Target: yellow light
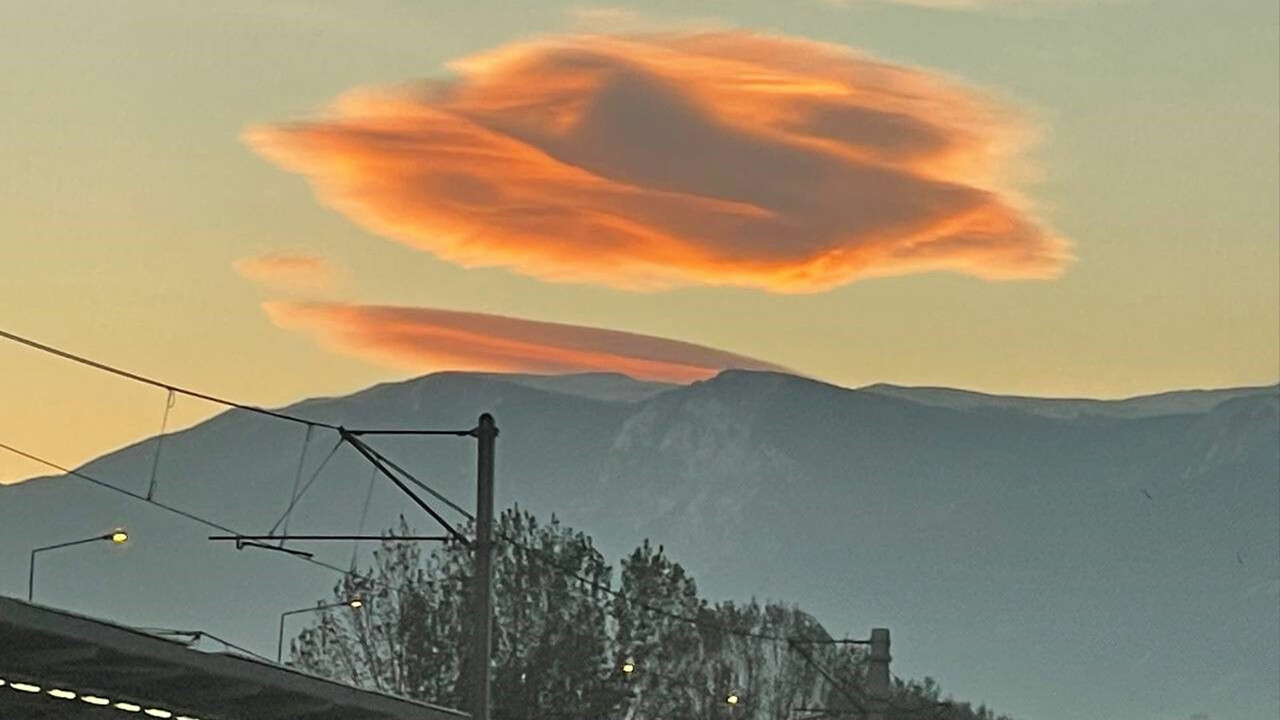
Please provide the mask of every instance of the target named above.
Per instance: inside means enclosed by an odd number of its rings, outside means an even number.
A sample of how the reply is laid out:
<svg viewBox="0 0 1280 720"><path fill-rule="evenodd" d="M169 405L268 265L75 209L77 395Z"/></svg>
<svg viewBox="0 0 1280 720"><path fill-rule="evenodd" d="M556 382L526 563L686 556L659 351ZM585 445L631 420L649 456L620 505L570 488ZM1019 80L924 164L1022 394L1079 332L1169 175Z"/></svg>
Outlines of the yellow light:
<svg viewBox="0 0 1280 720"><path fill-rule="evenodd" d="M10 687L14 690L27 693L38 693L42 691L41 686L24 683L10 683Z"/></svg>
<svg viewBox="0 0 1280 720"><path fill-rule="evenodd" d="M113 705L114 707L120 710L128 712L139 712L142 710L141 706L132 703L124 702L118 702Z"/></svg>
<svg viewBox="0 0 1280 720"><path fill-rule="evenodd" d="M80 699L84 702L92 705L101 706L109 705L111 703L109 699L96 696L82 696Z"/></svg>
<svg viewBox="0 0 1280 720"><path fill-rule="evenodd" d="M740 701L740 696L735 692L731 692L726 698L726 703L730 705L737 705Z"/></svg>
<svg viewBox="0 0 1280 720"><path fill-rule="evenodd" d="M128 541L129 537L128 533L123 530L117 530L110 535L110 540L115 544L123 544Z"/></svg>
<svg viewBox="0 0 1280 720"><path fill-rule="evenodd" d="M163 709L153 708L149 708L144 711L144 713L150 716L163 719L167 719L172 717L172 713Z"/></svg>
<svg viewBox="0 0 1280 720"><path fill-rule="evenodd" d="M66 699L71 700L77 697L76 693L60 689L51 689L47 691L49 695L61 699Z"/></svg>
<svg viewBox="0 0 1280 720"><path fill-rule="evenodd" d="M636 668L634 661L628 660L622 664L621 668L622 672L626 674L630 674L634 672Z"/></svg>
<svg viewBox="0 0 1280 720"><path fill-rule="evenodd" d="M359 599L353 599L348 602L349 607L353 609L358 609L363 607L363 601Z"/></svg>

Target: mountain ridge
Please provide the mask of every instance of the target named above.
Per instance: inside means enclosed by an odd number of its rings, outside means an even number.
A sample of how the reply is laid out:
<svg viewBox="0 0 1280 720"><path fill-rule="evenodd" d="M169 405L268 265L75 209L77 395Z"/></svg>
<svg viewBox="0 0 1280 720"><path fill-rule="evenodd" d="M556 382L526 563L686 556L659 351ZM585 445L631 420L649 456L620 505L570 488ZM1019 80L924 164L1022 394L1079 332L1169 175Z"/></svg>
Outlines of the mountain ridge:
<svg viewBox="0 0 1280 720"><path fill-rule="evenodd" d="M1200 412L1137 416L1048 416L1018 407L951 407L779 373L731 370L688 386L627 388L620 376L510 376L482 373L440 373L371 387L347 396L300 401L282 410L347 427L470 428L481 411L494 413L499 423L498 504L520 506L589 532L612 561L650 537L690 570L712 598L768 597L798 603L837 635L882 626L895 628L895 666L903 677L933 675L959 697L992 703L1004 713L1057 720L1199 712L1202 696L1222 704L1247 696L1255 717L1277 708L1261 689L1280 656L1280 633L1259 632L1274 616L1280 562L1274 540L1280 532L1280 392L1246 389ZM23 548L58 542L93 528L127 524L138 542L121 553L73 552L42 559L37 599L142 625L196 626L258 649L274 648L274 615L325 596L334 577L275 553L235 550L206 541L207 530L70 478L56 476L0 489L0 542ZM246 532L264 532L280 518L296 477L306 480L321 466L337 438L245 411L233 409L163 439L156 499ZM420 530L436 528L352 451L339 449L290 517L291 532L348 533L388 528L403 514ZM475 449L469 439L378 438L374 445L438 490L466 505L474 495ZM158 444L153 437L85 463L84 472L133 491L145 493ZM1080 697L1124 678L1125 685L1066 708L1038 678L1060 677L1061 692ZM0 589L16 594L26 581L23 562L0 564ZM364 550L306 547L344 568ZM1217 641L1187 648L1178 638L1212 629ZM1194 691L1206 668L1222 690L1215 695ZM1139 662L1146 652L1164 658L1159 667ZM1212 650L1225 642L1236 649L1228 658Z"/></svg>

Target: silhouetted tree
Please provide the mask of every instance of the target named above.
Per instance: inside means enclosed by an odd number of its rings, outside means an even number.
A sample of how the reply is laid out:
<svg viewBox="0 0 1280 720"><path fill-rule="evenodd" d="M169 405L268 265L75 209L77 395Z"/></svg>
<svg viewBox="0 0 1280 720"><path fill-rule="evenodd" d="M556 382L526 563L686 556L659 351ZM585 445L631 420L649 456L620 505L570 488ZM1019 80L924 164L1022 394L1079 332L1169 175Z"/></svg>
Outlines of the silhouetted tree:
<svg viewBox="0 0 1280 720"><path fill-rule="evenodd" d="M621 561L615 594L611 568L586 535L562 526L554 517L546 525L518 508L503 512L496 521L493 713L496 720L793 720L799 707L824 708L831 717L858 718L865 665L862 653L850 647L811 642L831 640L820 624L797 608L756 602L709 604L698 596L695 580L659 546L645 542ZM365 687L454 707L466 707L470 618L466 611L471 559L468 548L453 542L427 550L420 544L387 541L373 555L368 569L347 575L334 589L339 602L358 596L366 603L358 612L343 607L325 611L291 644L291 663L303 669ZM901 720L999 720L985 708L941 704L937 684L928 680L897 684L892 717ZM838 689L822 677L812 663L818 663L840 682ZM412 533L402 519L397 534ZM803 641L797 650L786 639ZM739 702L725 702L731 692Z"/></svg>

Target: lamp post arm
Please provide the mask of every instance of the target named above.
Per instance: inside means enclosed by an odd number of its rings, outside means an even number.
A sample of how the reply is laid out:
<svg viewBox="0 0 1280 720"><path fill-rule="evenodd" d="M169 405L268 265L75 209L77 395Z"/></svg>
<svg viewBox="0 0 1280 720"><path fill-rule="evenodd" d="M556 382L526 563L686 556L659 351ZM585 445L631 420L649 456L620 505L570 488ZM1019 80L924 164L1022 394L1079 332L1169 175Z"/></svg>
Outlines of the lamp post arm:
<svg viewBox="0 0 1280 720"><path fill-rule="evenodd" d="M46 551L101 541L108 540L113 536L106 534L93 537L46 546L38 548L32 551L33 554Z"/></svg>
<svg viewBox="0 0 1280 720"><path fill-rule="evenodd" d="M50 545L33 549L30 553L29 562L28 587L27 600L30 603L33 599L34 583L35 563L37 554L42 552L74 546L111 539L112 535L108 534L72 541Z"/></svg>
<svg viewBox="0 0 1280 720"><path fill-rule="evenodd" d="M350 601L347 602L335 603L314 607L304 608L283 612L280 617L278 631L277 654L276 660L278 664L282 664L283 642L286 618L292 615L321 611L338 607L346 606L350 606Z"/></svg>

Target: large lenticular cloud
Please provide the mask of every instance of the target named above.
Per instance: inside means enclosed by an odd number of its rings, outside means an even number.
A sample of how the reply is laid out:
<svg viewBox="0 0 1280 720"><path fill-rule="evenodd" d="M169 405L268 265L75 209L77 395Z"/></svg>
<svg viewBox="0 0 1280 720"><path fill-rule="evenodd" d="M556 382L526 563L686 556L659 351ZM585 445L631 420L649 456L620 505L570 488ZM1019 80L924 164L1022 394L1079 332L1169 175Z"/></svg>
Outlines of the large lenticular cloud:
<svg viewBox="0 0 1280 720"><path fill-rule="evenodd" d="M419 372L447 370L471 370L546 373L550 374L603 371L624 373L638 379L684 382L707 378L726 368L787 371L777 365L691 343L619 331L485 314L423 308L317 303L270 302L263 306L276 325L309 333L334 350L381 364Z"/></svg>
<svg viewBox="0 0 1280 720"><path fill-rule="evenodd" d="M572 37L511 45L455 63L459 78L382 92L356 91L337 100L328 119L250 129L247 141L277 164L308 176L323 200L366 227L465 266L501 266L546 280L592 282L635 290L695 284L745 286L784 292L816 292L869 276L948 270L990 279L1045 278L1058 274L1067 259L1066 242L1039 225L1000 184L1001 161L1015 148L1019 125L983 97L924 72L862 58L838 46L738 32L634 37Z"/></svg>

